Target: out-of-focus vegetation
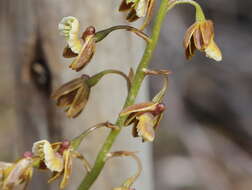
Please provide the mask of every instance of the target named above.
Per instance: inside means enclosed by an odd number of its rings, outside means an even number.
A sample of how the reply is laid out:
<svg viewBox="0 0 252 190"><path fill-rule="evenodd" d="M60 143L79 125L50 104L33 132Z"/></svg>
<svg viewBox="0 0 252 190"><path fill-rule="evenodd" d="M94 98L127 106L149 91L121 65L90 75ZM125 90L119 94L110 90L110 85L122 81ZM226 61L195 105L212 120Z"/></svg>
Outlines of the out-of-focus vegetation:
<svg viewBox="0 0 252 190"><path fill-rule="evenodd" d="M189 62L182 57L182 37L187 27L193 22L191 18L192 11L190 7L177 7L167 18L167 23L173 22L173 26L167 24L162 31L162 38L155 56L152 66L169 67L173 72L170 82L169 94L166 100L168 111L158 134L159 138L155 143L154 149L156 181L156 189L183 190L211 189L216 190L243 190L252 189L252 85L252 68L251 63L252 53L252 2L248 0L241 1L237 0L211 0L201 2L208 18L214 20L216 40L223 52L223 62L219 63L206 59L204 55L198 54ZM157 80L151 81L152 91L158 89Z"/></svg>
<svg viewBox="0 0 252 190"><path fill-rule="evenodd" d="M185 29L193 23L193 8L189 6L179 6L170 12L167 18L167 23L172 23L163 27L161 40L151 67L170 68L173 72L170 79L170 85L166 102L168 109L158 132L154 147L154 155L156 190L247 190L252 189L252 88L252 68L251 64L252 56L252 0L210 0L201 2L208 18L214 20L215 26L216 39L223 53L223 63L216 63L200 54L194 56L191 63L185 60L182 45ZM16 129L14 85L14 76L10 75L13 65L9 65L12 52L7 51L11 40L4 27L0 27L0 54L1 60L0 71L1 78L0 83L1 90L0 97L0 160L12 160L15 153L19 135ZM151 82L151 93L155 94L162 84L158 84L154 78ZM0 11L0 23L7 23L1 19L3 11ZM12 149L5 150L7 145L13 145Z"/></svg>

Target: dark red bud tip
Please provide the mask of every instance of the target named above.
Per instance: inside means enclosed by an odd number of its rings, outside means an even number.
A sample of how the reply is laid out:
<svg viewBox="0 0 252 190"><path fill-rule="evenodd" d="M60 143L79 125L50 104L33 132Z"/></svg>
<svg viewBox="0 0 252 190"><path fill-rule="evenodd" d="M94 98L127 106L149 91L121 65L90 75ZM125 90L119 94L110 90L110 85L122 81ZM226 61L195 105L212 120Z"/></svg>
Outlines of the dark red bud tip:
<svg viewBox="0 0 252 190"><path fill-rule="evenodd" d="M64 149L68 149L70 145L70 141L66 140L62 141L61 147Z"/></svg>
<svg viewBox="0 0 252 190"><path fill-rule="evenodd" d="M82 74L81 77L84 79L89 79L90 77L90 76L86 74Z"/></svg>
<svg viewBox="0 0 252 190"><path fill-rule="evenodd" d="M33 157L33 153L29 151L28 151L23 154L24 158L32 158Z"/></svg>
<svg viewBox="0 0 252 190"><path fill-rule="evenodd" d="M96 31L95 28L96 27L90 26L85 30L84 34L85 32L85 35L91 35L95 34Z"/></svg>
<svg viewBox="0 0 252 190"><path fill-rule="evenodd" d="M160 113L164 111L166 108L164 103L159 103L156 107L156 111Z"/></svg>

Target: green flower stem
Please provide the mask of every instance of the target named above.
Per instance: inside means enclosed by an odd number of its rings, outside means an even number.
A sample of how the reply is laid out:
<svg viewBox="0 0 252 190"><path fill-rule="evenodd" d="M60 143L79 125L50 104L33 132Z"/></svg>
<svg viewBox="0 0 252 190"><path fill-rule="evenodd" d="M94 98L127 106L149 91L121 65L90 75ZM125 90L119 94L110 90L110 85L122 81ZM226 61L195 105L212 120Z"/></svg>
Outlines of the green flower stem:
<svg viewBox="0 0 252 190"><path fill-rule="evenodd" d="M199 22L207 20L205 18L205 17L204 13L200 5L196 2L192 0L174 0L170 1L170 2L168 6L168 10L172 9L175 5L182 4L190 4L194 6L196 10L196 21Z"/></svg>
<svg viewBox="0 0 252 190"><path fill-rule="evenodd" d="M150 39L149 39L148 35L145 34L145 33L138 29L131 26L125 25L117 25L119 26L114 26L104 30L100 31L95 34L95 41L98 42L104 39L107 35L116 30L123 30L121 29L125 30L135 33L135 34L143 39L148 43Z"/></svg>
<svg viewBox="0 0 252 190"><path fill-rule="evenodd" d="M106 122L102 123L100 123L93 126L86 130L78 136L74 138L71 142L71 145L74 150L78 150L77 149L85 137L97 129L102 128L109 128L110 124L112 126L110 123Z"/></svg>
<svg viewBox="0 0 252 190"><path fill-rule="evenodd" d="M131 87L131 82L128 76L122 72L118 70L108 69L109 70L105 70L94 75L88 79L86 80L87 84L91 87L95 86L101 79L104 76L108 74L117 74L121 76L126 80L128 88L129 90Z"/></svg>
<svg viewBox="0 0 252 190"><path fill-rule="evenodd" d="M142 83L145 76L143 69L147 68L152 57L154 51L156 47L160 34L161 27L166 15L167 11L167 5L169 1L170 0L161 0L161 2L159 10L155 19L154 25L152 31L152 35L149 42L146 47L145 50L144 54L140 63L137 68L136 73L133 80L131 89L125 102L124 107L130 106L130 105L134 104L135 100L137 96ZM94 165L91 171L85 177L81 183L78 189L79 190L88 190L95 181L101 172L105 164L106 158L107 155L109 151L120 132L126 118L127 117L119 117L115 125L120 127L120 129L118 130L112 130L105 141L97 157Z"/></svg>

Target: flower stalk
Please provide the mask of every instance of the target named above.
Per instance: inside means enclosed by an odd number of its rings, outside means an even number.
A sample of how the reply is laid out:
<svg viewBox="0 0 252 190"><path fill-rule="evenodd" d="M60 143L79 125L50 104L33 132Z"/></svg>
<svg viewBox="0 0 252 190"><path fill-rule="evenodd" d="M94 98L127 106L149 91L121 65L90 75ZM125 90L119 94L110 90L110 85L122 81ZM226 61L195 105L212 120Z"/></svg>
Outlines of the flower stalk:
<svg viewBox="0 0 252 190"><path fill-rule="evenodd" d="M131 88L124 105L124 107L130 106L134 103L137 96L145 75L144 69L148 67L150 61L157 44L160 34L161 27L166 16L167 11L167 7L169 0L161 0L160 8L156 16L150 40L145 49L144 54L134 76ZM117 119L116 126L119 126L119 130L112 130L106 139L97 157L94 165L92 169L85 177L79 186L78 190L88 190L92 185L95 181L101 172L105 164L107 154L115 141L117 136L118 136L125 121L126 117L122 116Z"/></svg>
<svg viewBox="0 0 252 190"><path fill-rule="evenodd" d="M205 17L204 13L200 5L196 2L192 0L171 0L168 5L168 11L174 7L175 6L179 4L190 4L195 7L196 13L196 21L199 22L206 20Z"/></svg>
<svg viewBox="0 0 252 190"><path fill-rule="evenodd" d="M140 175L142 171L142 166L141 162L139 158L134 152L124 151L115 151L117 152L112 152L107 154L106 162L107 161L115 157L130 157L135 160L135 161L137 164L137 170L136 174L126 179L123 184L119 187L112 189L115 190L122 190L127 189L127 190L131 189L131 187L138 178Z"/></svg>
<svg viewBox="0 0 252 190"><path fill-rule="evenodd" d="M74 150L78 150L77 149L85 137L94 131L100 128L105 128L103 127L109 128L115 130L119 129L118 128L118 127L108 122L102 122L104 123L100 123L93 126L86 130L78 136L74 138L71 142L71 146Z"/></svg>
<svg viewBox="0 0 252 190"><path fill-rule="evenodd" d="M121 76L126 80L128 88L129 90L131 87L131 82L128 76L124 73L118 70L108 69L109 70L105 70L96 74L91 77L86 81L89 86L91 87L96 85L101 79L102 78L106 75L109 74L116 74Z"/></svg>
<svg viewBox="0 0 252 190"><path fill-rule="evenodd" d="M148 43L150 41L149 36L145 34L145 33L138 29L134 27L126 25L117 25L119 26L114 26L104 30L100 31L95 34L95 41L98 42L102 40L108 35L112 32L116 30L123 30L121 29L128 31L135 33L135 34L143 39Z"/></svg>

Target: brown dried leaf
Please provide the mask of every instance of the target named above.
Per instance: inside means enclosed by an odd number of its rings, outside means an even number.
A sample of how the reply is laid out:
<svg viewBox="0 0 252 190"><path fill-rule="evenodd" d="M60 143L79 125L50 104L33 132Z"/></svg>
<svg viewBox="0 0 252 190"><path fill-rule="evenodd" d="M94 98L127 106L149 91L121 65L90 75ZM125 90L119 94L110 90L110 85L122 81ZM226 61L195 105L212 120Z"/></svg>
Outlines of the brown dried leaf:
<svg viewBox="0 0 252 190"><path fill-rule="evenodd" d="M124 109L122 111L120 114L120 116L123 116L128 115L135 112L139 112L154 111L156 107L156 106L158 103L149 102L145 102L143 103L135 104Z"/></svg>
<svg viewBox="0 0 252 190"><path fill-rule="evenodd" d="M121 4L120 3L119 11L121 12L130 10L132 7L132 5L135 3L131 3L133 2L127 4L126 1L127 0L123 0Z"/></svg>
<svg viewBox="0 0 252 190"><path fill-rule="evenodd" d="M214 29L213 22L210 20L208 20L206 21L201 24L200 23L200 28L202 35L202 37L205 47L208 46L212 39L213 39L214 35Z"/></svg>
<svg viewBox="0 0 252 190"><path fill-rule="evenodd" d="M71 50L72 49L68 47L70 46L66 46L63 51L63 57L68 58L70 58L78 56L79 55L75 53Z"/></svg>
<svg viewBox="0 0 252 190"><path fill-rule="evenodd" d="M72 63L69 67L74 70L79 71L85 67L90 61L92 58L95 51L95 38L94 40L93 36L89 36L91 37L87 37L87 38L81 50L81 51L77 57Z"/></svg>

